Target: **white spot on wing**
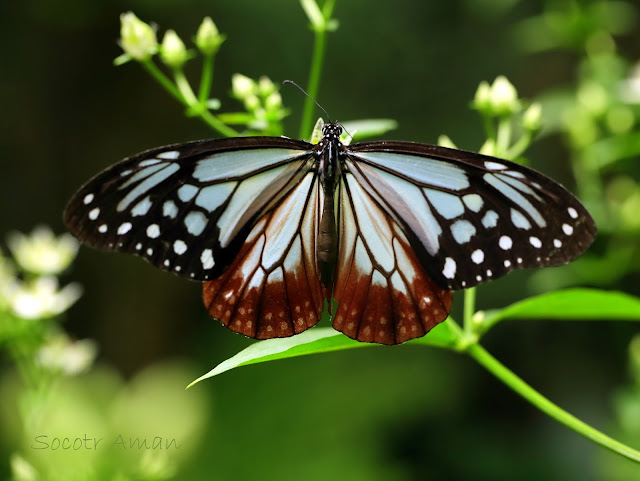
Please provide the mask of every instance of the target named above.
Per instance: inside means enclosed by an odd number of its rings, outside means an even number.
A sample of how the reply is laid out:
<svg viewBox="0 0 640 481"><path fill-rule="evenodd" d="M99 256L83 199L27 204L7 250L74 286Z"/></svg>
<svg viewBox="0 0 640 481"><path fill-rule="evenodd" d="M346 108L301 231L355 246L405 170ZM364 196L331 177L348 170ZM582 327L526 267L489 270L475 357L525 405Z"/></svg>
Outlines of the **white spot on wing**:
<svg viewBox="0 0 640 481"><path fill-rule="evenodd" d="M132 226L133 225L129 222L124 222L119 226L117 230L117 234L121 235L125 234L131 230Z"/></svg>
<svg viewBox="0 0 640 481"><path fill-rule="evenodd" d="M178 211L178 209L174 201L170 200L168 200L163 203L163 216L168 217L175 219L177 215Z"/></svg>
<svg viewBox="0 0 640 481"><path fill-rule="evenodd" d="M132 217L146 215L152 205L150 198L150 196L146 196L144 199L139 202L132 208L131 213Z"/></svg>
<svg viewBox="0 0 640 481"><path fill-rule="evenodd" d="M560 240L556 239L553 240L554 247L559 248L562 246L562 242Z"/></svg>
<svg viewBox="0 0 640 481"><path fill-rule="evenodd" d="M86 205L92 202L94 198L95 197L93 193L89 193L84 197L83 202Z"/></svg>
<svg viewBox="0 0 640 481"><path fill-rule="evenodd" d="M452 219L464 214L464 207L460 199L455 195L431 189L424 188L423 190L425 193L428 199L438 213L446 219Z"/></svg>
<svg viewBox="0 0 640 481"><path fill-rule="evenodd" d="M180 152L178 151L166 151L161 153L157 154L157 157L161 159L175 160L176 159L180 156Z"/></svg>
<svg viewBox="0 0 640 481"><path fill-rule="evenodd" d="M105 224L103 224L98 227L98 231L101 233L106 233L108 229L107 225Z"/></svg>
<svg viewBox="0 0 640 481"><path fill-rule="evenodd" d="M573 227L570 225L565 223L565 224L562 225L562 229L564 233L568 236L572 235L573 233Z"/></svg>
<svg viewBox="0 0 640 481"><path fill-rule="evenodd" d="M484 162L485 168L486 168L490 170L502 170L507 168L506 166L500 163L495 162L491 161L486 161Z"/></svg>
<svg viewBox="0 0 640 481"><path fill-rule="evenodd" d="M569 215L574 219L578 218L579 215L575 208L571 207L569 207L568 210Z"/></svg>
<svg viewBox="0 0 640 481"><path fill-rule="evenodd" d="M542 247L542 243L540 239L534 236L530 236L529 240L530 243L533 247L538 248Z"/></svg>
<svg viewBox="0 0 640 481"><path fill-rule="evenodd" d="M204 230L208 222L206 216L202 212L198 211L192 211L188 213L184 219L184 223L189 233L195 236L200 235Z"/></svg>
<svg viewBox="0 0 640 481"><path fill-rule="evenodd" d="M235 188L236 182L228 182L226 183L216 184L202 188L195 201L195 204L205 209L210 212L212 212L226 201Z"/></svg>
<svg viewBox="0 0 640 481"><path fill-rule="evenodd" d="M445 260L444 267L442 272L445 278L452 279L455 277L456 271L457 266L455 261L450 257L447 257Z"/></svg>
<svg viewBox="0 0 640 481"><path fill-rule="evenodd" d="M466 195L462 198L467 208L476 213L478 213L482 209L483 205L483 200L481 196L477 194L474 193Z"/></svg>
<svg viewBox="0 0 640 481"><path fill-rule="evenodd" d="M517 228L527 230L531 229L531 225L528 219L519 211L511 207L511 221Z"/></svg>
<svg viewBox="0 0 640 481"><path fill-rule="evenodd" d="M141 167L145 167L153 165L160 163L160 161L161 160L153 158L155 159L149 159L139 162L138 166Z"/></svg>
<svg viewBox="0 0 640 481"><path fill-rule="evenodd" d="M152 224L147 227L146 232L147 236L151 238L155 238L159 237L160 233L160 229L158 225L159 224Z"/></svg>
<svg viewBox="0 0 640 481"><path fill-rule="evenodd" d="M198 187L188 184L184 184L177 190L177 194L179 198L182 202L187 202L191 201L198 191Z"/></svg>
<svg viewBox="0 0 640 481"><path fill-rule="evenodd" d="M504 250L510 250L513 244L512 239L508 236L504 235L500 237L499 242L499 246Z"/></svg>
<svg viewBox="0 0 640 481"><path fill-rule="evenodd" d="M407 295L408 294L405 283L399 273L396 270L392 276L390 280L391 280L391 285L394 290L400 292L405 295Z"/></svg>
<svg viewBox="0 0 640 481"><path fill-rule="evenodd" d="M463 244L467 242L476 234L476 230L474 226L468 221L463 219L455 222L451 225L451 232L456 242L460 244Z"/></svg>
<svg viewBox="0 0 640 481"><path fill-rule="evenodd" d="M499 217L497 213L496 212L492 210L488 210L483 217L481 222L485 228L492 228L496 226Z"/></svg>
<svg viewBox="0 0 640 481"><path fill-rule="evenodd" d="M88 215L89 219L94 220L96 220L99 215L100 211L100 208L96 207L90 211Z"/></svg>
<svg viewBox="0 0 640 481"><path fill-rule="evenodd" d="M481 249L477 249L472 253L471 257L472 261L476 264L481 264L484 260L484 253Z"/></svg>
<svg viewBox="0 0 640 481"><path fill-rule="evenodd" d="M203 267L203 269L211 269L214 265L215 263L213 257L212 250L210 249L204 249L202 252L200 259Z"/></svg>
<svg viewBox="0 0 640 481"><path fill-rule="evenodd" d="M173 245L173 249L176 254L181 255L187 250L187 246L185 242L181 240L176 240Z"/></svg>
<svg viewBox="0 0 640 481"><path fill-rule="evenodd" d="M377 270L375 270L373 274L371 283L374 285L385 287L387 286L387 282L384 276Z"/></svg>

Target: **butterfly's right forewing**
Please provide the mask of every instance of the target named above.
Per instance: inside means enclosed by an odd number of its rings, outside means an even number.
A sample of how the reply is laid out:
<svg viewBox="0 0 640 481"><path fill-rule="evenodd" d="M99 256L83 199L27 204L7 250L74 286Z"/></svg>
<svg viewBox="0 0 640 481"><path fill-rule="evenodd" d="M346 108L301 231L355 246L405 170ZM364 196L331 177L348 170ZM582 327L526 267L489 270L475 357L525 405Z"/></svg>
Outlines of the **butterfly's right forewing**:
<svg viewBox="0 0 640 481"><path fill-rule="evenodd" d="M142 256L158 267L195 280L205 280L218 277L231 263L252 227L270 206L276 204L292 190L313 164L310 144L285 138L256 137L193 142L157 148L126 159L97 175L75 194L65 209L64 218L70 230L84 242L96 248L127 252Z"/></svg>

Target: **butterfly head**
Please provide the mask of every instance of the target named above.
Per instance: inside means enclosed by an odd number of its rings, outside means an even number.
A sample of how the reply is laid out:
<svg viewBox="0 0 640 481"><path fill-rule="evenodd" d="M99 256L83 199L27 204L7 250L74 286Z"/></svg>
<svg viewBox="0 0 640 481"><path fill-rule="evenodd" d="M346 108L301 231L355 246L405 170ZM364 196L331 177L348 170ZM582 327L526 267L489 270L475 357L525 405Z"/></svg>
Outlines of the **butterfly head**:
<svg viewBox="0 0 640 481"><path fill-rule="evenodd" d="M330 141L335 140L339 140L343 130L342 126L336 122L329 122L323 126L323 138Z"/></svg>

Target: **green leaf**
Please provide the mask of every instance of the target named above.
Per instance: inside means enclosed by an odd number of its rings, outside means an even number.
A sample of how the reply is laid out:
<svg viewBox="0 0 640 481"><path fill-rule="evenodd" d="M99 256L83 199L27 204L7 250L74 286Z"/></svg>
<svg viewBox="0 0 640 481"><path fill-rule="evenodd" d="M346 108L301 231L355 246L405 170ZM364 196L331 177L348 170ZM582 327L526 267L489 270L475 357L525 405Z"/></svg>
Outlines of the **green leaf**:
<svg viewBox="0 0 640 481"><path fill-rule="evenodd" d="M341 122L343 129L354 137L352 138L361 139L380 135L392 130L396 129L398 125L396 121L392 119L363 119L361 120L356 120Z"/></svg>
<svg viewBox="0 0 640 481"><path fill-rule="evenodd" d="M212 370L191 383L188 388L203 380L217 375L235 368L252 364L287 358L354 348L381 346L377 344L358 342L329 327L316 327L291 337L258 341L221 363ZM453 332L452 321L448 320L434 328L424 337L407 342L406 344L432 345L432 346L452 348L457 345L457 340Z"/></svg>
<svg viewBox="0 0 640 481"><path fill-rule="evenodd" d="M487 330L496 323L505 319L543 319L566 320L640 320L640 298L635 297L621 292L582 288L556 291L529 298L511 305L503 309L489 313L482 323L483 330Z"/></svg>

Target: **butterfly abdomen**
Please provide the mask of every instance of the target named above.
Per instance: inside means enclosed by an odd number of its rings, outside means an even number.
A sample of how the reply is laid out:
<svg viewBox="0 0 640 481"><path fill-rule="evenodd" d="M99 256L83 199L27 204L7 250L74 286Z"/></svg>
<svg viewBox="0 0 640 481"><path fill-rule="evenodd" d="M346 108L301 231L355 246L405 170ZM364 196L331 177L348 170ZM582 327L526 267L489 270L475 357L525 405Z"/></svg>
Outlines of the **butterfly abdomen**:
<svg viewBox="0 0 640 481"><path fill-rule="evenodd" d="M320 272L321 281L323 286L331 290L337 258L338 243L337 240L337 233L335 219L334 200L333 195L329 195L325 192L321 217L317 247L316 257Z"/></svg>
<svg viewBox="0 0 640 481"><path fill-rule="evenodd" d="M323 144L318 154L319 158L319 164L318 168L323 194L323 198L318 240L316 250L316 258L320 272L321 284L331 292L338 254L338 246L334 197L336 186L336 179L340 174L340 168L337 143L335 140Z"/></svg>

